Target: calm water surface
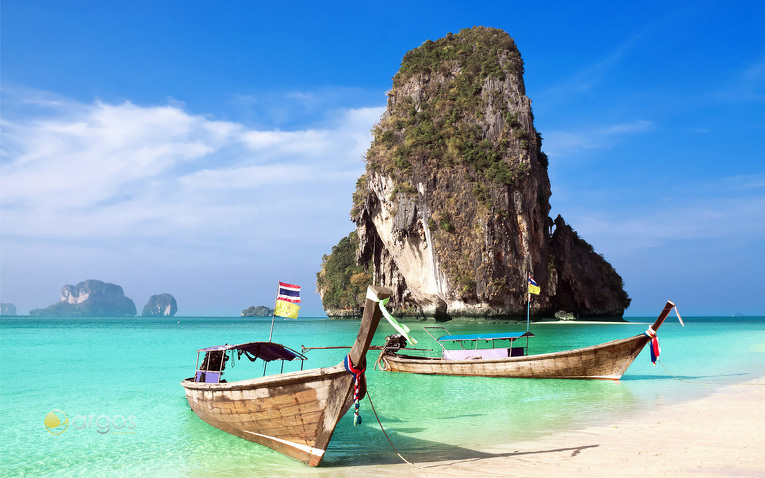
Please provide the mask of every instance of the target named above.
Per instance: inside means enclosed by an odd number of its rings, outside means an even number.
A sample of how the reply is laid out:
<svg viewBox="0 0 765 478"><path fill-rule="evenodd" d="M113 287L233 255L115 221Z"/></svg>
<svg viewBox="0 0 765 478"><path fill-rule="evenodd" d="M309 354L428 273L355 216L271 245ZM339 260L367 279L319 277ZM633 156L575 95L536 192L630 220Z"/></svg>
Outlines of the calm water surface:
<svg viewBox="0 0 765 478"><path fill-rule="evenodd" d="M400 462L384 437L366 398L361 404L362 425L353 427L351 413L340 421L321 467L315 470L267 449L220 431L204 423L188 408L180 381L193 374L197 349L211 345L267 340L271 319L235 318L41 318L19 317L0 319L0 455L0 473L4 476L237 476L351 476L371 466ZM385 427L401 454L416 463L435 459L480 457L482 448L632 416L646 410L703 396L726 384L743 382L762 376L765 369L765 320L761 318L687 318L683 329L672 316L660 329L661 361L675 377L659 365L653 368L646 348L619 382L438 377L367 371L371 399ZM642 333L654 318L630 318L628 324L573 324L545 323L533 325L532 354L586 346ZM276 320L273 340L298 350L305 346L351 345L358 330L359 321L332 321L324 319ZM312 350L305 368L331 366L343 360L345 350ZM449 324L449 331L456 334L525 329L525 325ZM43 421L53 409L64 413L70 424L60 435L50 434ZM229 380L262 373L262 368L241 362L227 373ZM434 342L422 330L422 323L409 323L419 347L432 348ZM383 320L372 344L382 345L385 336L395 331ZM378 352L370 351L367 362L373 363Z"/></svg>

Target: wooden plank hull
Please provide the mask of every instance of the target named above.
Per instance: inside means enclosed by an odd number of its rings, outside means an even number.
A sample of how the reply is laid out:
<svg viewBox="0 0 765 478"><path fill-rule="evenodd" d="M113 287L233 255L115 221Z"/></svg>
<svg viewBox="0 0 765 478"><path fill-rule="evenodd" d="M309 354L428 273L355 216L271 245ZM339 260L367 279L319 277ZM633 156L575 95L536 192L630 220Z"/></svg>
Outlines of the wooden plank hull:
<svg viewBox="0 0 765 478"><path fill-rule="evenodd" d="M553 353L496 359L458 360L446 360L442 358L430 358L409 356L396 353L386 353L382 355L380 363L384 371L439 375L532 378L589 379L619 380L649 340L645 334L632 337L585 348Z"/></svg>
<svg viewBox="0 0 765 478"><path fill-rule="evenodd" d="M353 378L340 364L333 367L290 373L231 383L207 384L186 380L182 381L190 407L205 422L222 430L245 439L268 447L312 466L317 466L321 461L337 423L353 404Z"/></svg>

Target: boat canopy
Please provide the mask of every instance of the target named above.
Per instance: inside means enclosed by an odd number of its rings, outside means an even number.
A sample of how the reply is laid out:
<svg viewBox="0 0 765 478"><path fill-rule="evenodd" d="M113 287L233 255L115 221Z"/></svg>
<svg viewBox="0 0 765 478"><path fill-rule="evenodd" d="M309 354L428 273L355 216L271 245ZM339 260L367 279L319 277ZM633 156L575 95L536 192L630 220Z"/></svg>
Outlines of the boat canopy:
<svg viewBox="0 0 765 478"><path fill-rule="evenodd" d="M479 334L453 335L446 335L436 339L441 342L454 341L502 340L508 340L512 341L524 337L534 337L534 334L530 332L507 332L503 333Z"/></svg>
<svg viewBox="0 0 765 478"><path fill-rule="evenodd" d="M239 351L239 356L246 355L249 360L254 361L258 359L268 362L275 360L282 360L291 361L295 359L306 360L305 356L283 345L271 342L251 342L243 344L212 346L198 350L198 352L209 352L234 350Z"/></svg>

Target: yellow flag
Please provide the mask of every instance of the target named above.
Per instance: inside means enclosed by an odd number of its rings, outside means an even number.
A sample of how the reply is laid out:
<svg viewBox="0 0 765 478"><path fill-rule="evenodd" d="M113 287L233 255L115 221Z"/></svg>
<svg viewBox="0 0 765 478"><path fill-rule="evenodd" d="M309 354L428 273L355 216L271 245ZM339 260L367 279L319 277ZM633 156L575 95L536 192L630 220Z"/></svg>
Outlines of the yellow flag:
<svg viewBox="0 0 765 478"><path fill-rule="evenodd" d="M540 288L535 280L529 274L528 281L528 288L529 294L539 295L540 293Z"/></svg>
<svg viewBox="0 0 765 478"><path fill-rule="evenodd" d="M277 300L274 315L283 317L297 319L300 307L296 304L281 300Z"/></svg>

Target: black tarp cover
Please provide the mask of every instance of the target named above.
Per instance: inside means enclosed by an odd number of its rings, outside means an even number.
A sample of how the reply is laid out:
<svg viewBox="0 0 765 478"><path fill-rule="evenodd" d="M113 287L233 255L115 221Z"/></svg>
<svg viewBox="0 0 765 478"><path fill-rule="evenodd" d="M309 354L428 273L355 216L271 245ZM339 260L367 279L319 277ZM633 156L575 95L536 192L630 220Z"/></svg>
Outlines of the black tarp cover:
<svg viewBox="0 0 765 478"><path fill-rule="evenodd" d="M304 361L306 357L283 345L271 342L252 342L243 344L214 346L199 350L199 352L207 352L235 350L239 352L239 357L243 354L251 361L259 359L269 362L275 360L284 360L291 361L297 358Z"/></svg>

